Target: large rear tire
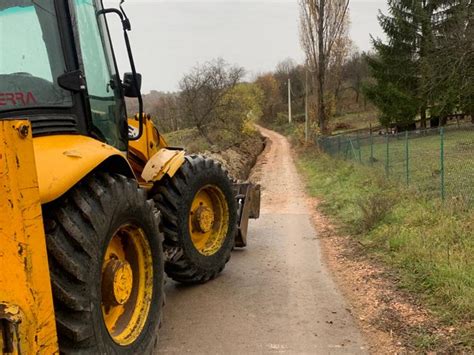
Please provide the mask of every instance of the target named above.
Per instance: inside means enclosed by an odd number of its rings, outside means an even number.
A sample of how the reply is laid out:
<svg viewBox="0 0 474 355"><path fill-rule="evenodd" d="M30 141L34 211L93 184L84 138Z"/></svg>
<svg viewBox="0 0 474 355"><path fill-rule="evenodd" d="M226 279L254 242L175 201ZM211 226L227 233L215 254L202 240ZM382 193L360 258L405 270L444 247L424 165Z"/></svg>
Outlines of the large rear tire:
<svg viewBox="0 0 474 355"><path fill-rule="evenodd" d="M164 272L162 242L159 224L159 214L152 201L147 201L146 192L139 188L135 181L122 176L97 173L85 179L58 201L44 207L45 229L59 343L61 353L105 354L150 354L156 346L163 302L163 286Z"/></svg>
<svg viewBox="0 0 474 355"><path fill-rule="evenodd" d="M162 214L162 222L164 235L165 271L170 278L182 283L204 283L216 277L223 269L230 258L235 238L237 218L236 213L236 203L232 185L227 173L218 162L200 156L194 155L186 157L185 163L172 178L165 176L154 188L152 192L156 205Z"/></svg>

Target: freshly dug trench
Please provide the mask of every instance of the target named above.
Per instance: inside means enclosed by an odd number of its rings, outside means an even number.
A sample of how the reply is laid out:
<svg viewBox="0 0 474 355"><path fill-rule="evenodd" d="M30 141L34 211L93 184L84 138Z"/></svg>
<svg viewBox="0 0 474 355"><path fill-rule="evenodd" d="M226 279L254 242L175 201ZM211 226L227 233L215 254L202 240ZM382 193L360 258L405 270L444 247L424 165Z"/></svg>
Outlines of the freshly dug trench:
<svg viewBox="0 0 474 355"><path fill-rule="evenodd" d="M201 153L209 158L219 161L228 171L230 176L239 180L247 180L251 170L255 164L258 157L265 148L265 138L258 134L253 134L246 137L242 142L224 150L219 152L212 152L206 151Z"/></svg>

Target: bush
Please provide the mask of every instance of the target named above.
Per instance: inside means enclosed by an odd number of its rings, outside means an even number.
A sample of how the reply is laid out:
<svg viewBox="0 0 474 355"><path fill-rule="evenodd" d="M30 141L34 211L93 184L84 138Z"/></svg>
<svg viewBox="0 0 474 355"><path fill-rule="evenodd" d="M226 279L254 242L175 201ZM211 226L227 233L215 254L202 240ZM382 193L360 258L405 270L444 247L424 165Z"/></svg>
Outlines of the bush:
<svg viewBox="0 0 474 355"><path fill-rule="evenodd" d="M358 205L360 209L361 215L359 222L360 232L368 232L372 230L377 224L383 220L385 216L389 213L394 202L392 196L389 197L382 192L374 194L362 198L357 201L357 205Z"/></svg>
<svg viewBox="0 0 474 355"><path fill-rule="evenodd" d="M337 122L339 123L335 123L334 128L335 131L340 130L347 130L352 129L355 127L350 124L345 122Z"/></svg>

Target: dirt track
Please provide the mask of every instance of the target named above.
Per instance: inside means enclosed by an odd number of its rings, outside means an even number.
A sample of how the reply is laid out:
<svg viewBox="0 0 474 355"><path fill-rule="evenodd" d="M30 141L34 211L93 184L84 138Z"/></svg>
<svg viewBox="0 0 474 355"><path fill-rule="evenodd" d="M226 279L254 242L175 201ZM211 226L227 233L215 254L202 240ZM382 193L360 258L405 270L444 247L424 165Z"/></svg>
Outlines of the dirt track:
<svg viewBox="0 0 474 355"><path fill-rule="evenodd" d="M236 250L222 275L208 284L188 288L169 281L166 291L167 299L158 353L200 353L204 354L229 353L237 354L254 353L310 353L314 354L367 353L367 348L352 318L348 307L323 263L317 233L311 223L311 218L303 189L290 153L289 143L284 137L274 132L262 129L262 133L269 138L269 144L260 158L252 174L252 180L262 184L263 189L261 219L251 222L249 234L249 247L244 250Z"/></svg>

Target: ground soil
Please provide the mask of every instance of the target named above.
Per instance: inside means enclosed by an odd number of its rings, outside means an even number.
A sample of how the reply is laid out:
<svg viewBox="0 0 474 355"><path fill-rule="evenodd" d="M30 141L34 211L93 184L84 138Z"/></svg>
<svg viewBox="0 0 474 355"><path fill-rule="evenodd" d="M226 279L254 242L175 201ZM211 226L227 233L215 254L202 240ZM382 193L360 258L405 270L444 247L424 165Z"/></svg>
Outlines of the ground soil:
<svg viewBox="0 0 474 355"><path fill-rule="evenodd" d="M247 135L242 142L220 152L211 152L207 151L202 153L206 156L221 162L225 168L229 171L230 176L239 180L246 180L249 176L251 169L255 166L258 156L261 154L265 147L265 143L266 139L258 133Z"/></svg>
<svg viewBox="0 0 474 355"><path fill-rule="evenodd" d="M385 270L360 253L360 249L350 237L341 235L337 232L333 222L318 209L319 201L315 198L308 198L308 204L313 205L312 212L313 222L319 233L324 258L344 295L353 307L353 314L357 322L370 346L371 353L378 354L398 354L405 353L407 349L403 345L399 333L401 310L404 314L402 318L409 315L422 320L426 319L426 315L407 303L398 301L394 295L392 284L384 276Z"/></svg>

